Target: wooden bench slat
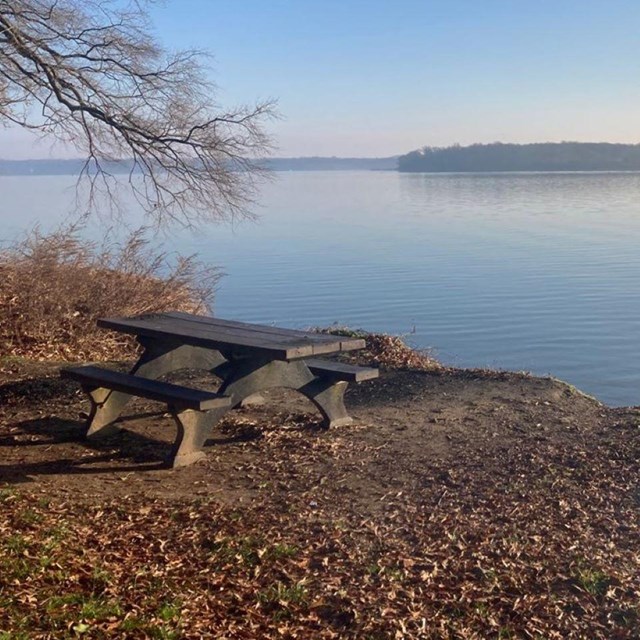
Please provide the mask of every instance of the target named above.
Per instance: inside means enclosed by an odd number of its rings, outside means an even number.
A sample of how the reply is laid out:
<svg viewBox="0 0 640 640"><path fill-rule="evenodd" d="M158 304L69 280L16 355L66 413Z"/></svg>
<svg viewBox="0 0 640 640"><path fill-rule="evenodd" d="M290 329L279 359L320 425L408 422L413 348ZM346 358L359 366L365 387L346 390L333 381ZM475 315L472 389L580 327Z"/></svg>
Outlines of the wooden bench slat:
<svg viewBox="0 0 640 640"><path fill-rule="evenodd" d="M380 375L378 369L369 367L363 367L334 361L318 359L305 359L305 363L313 374L337 379L350 382L359 382L376 378Z"/></svg>
<svg viewBox="0 0 640 640"><path fill-rule="evenodd" d="M202 411L220 407L229 406L232 399L212 392L189 388L174 384L145 378L102 368L91 365L80 366L62 369L60 373L62 377L72 379L84 384L106 388L166 403L181 408Z"/></svg>

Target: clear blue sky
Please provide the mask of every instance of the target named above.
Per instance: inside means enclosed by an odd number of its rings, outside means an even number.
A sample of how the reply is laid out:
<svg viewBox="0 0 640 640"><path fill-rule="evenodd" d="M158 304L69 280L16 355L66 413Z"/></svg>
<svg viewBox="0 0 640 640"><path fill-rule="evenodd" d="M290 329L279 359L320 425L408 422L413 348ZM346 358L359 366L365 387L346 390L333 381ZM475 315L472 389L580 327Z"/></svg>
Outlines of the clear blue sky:
<svg viewBox="0 0 640 640"><path fill-rule="evenodd" d="M501 141L525 142L570 140L640 142L640 0L167 0L165 4L152 6L152 16L159 39L172 48L205 48L213 54L212 76L220 87L221 103L251 102L259 98L277 97L283 120L271 126L279 148L276 155L384 156L405 152L425 145Z"/></svg>

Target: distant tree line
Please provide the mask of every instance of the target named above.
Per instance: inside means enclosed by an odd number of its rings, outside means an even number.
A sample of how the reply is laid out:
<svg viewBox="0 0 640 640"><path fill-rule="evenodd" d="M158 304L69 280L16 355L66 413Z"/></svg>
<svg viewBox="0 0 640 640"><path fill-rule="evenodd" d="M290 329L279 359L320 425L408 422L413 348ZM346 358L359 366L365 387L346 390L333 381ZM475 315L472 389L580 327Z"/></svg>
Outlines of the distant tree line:
<svg viewBox="0 0 640 640"><path fill-rule="evenodd" d="M640 144L585 143L573 142L555 143L509 144L498 143L464 146L456 145L448 147L426 147L398 157L398 170L402 172L477 172L500 171L640 171Z"/></svg>

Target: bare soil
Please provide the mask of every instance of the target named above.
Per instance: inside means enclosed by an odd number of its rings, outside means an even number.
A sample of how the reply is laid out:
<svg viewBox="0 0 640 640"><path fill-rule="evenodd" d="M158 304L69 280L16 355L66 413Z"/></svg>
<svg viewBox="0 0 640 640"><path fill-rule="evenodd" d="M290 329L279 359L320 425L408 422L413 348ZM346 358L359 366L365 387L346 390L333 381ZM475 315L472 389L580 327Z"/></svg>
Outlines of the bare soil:
<svg viewBox="0 0 640 640"><path fill-rule="evenodd" d="M377 509L388 491L416 491L427 469L434 465L455 474L456 468L471 464L485 475L503 475L505 460L517 450L561 448L602 436L610 425L640 418L638 410L612 410L560 381L513 373L458 370L431 372L385 371L380 379L349 388L346 401L355 424L326 431L321 429L313 405L294 391L278 390L263 394L264 404L247 406L228 415L207 445L208 459L190 467L170 471L163 463L176 432L172 419L158 404L135 399L123 414L121 434L90 443L82 439L88 402L75 384L59 380L57 365L21 362L5 369L0 390L3 405L0 482L28 484L51 495L73 493L79 500L126 494L184 500L196 493L212 495L227 503L246 504L262 499L264 488L286 484L285 498L313 493L321 482L322 494L361 505L362 509ZM188 385L205 387L208 381L193 371L170 378Z"/></svg>

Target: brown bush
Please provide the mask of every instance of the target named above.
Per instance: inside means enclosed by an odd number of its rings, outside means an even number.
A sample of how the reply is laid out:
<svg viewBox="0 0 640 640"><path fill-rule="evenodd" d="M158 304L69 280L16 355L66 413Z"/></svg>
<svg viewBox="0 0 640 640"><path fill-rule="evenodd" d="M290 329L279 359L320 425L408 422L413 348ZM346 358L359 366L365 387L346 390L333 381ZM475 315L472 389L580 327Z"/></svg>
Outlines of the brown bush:
<svg viewBox="0 0 640 640"><path fill-rule="evenodd" d="M433 358L427 350L415 349L406 344L402 337L385 334L372 333L359 329L350 329L346 327L333 326L328 328L314 329L319 332L364 339L366 344L364 349L353 353L350 357L361 364L371 364L388 369L405 369L429 371L443 369L443 365Z"/></svg>
<svg viewBox="0 0 640 640"><path fill-rule="evenodd" d="M217 268L203 267L192 257L178 256L169 266L170 256L153 245L146 236L144 228L133 232L124 242L99 245L81 238L79 227L67 226L45 235L37 229L27 234L25 238L0 253L0 354L42 359L61 359L71 361L101 360L131 357L135 349L135 341L124 336L98 329L95 321L102 316L124 316L172 310L200 313L209 311L214 289L221 274Z"/></svg>

